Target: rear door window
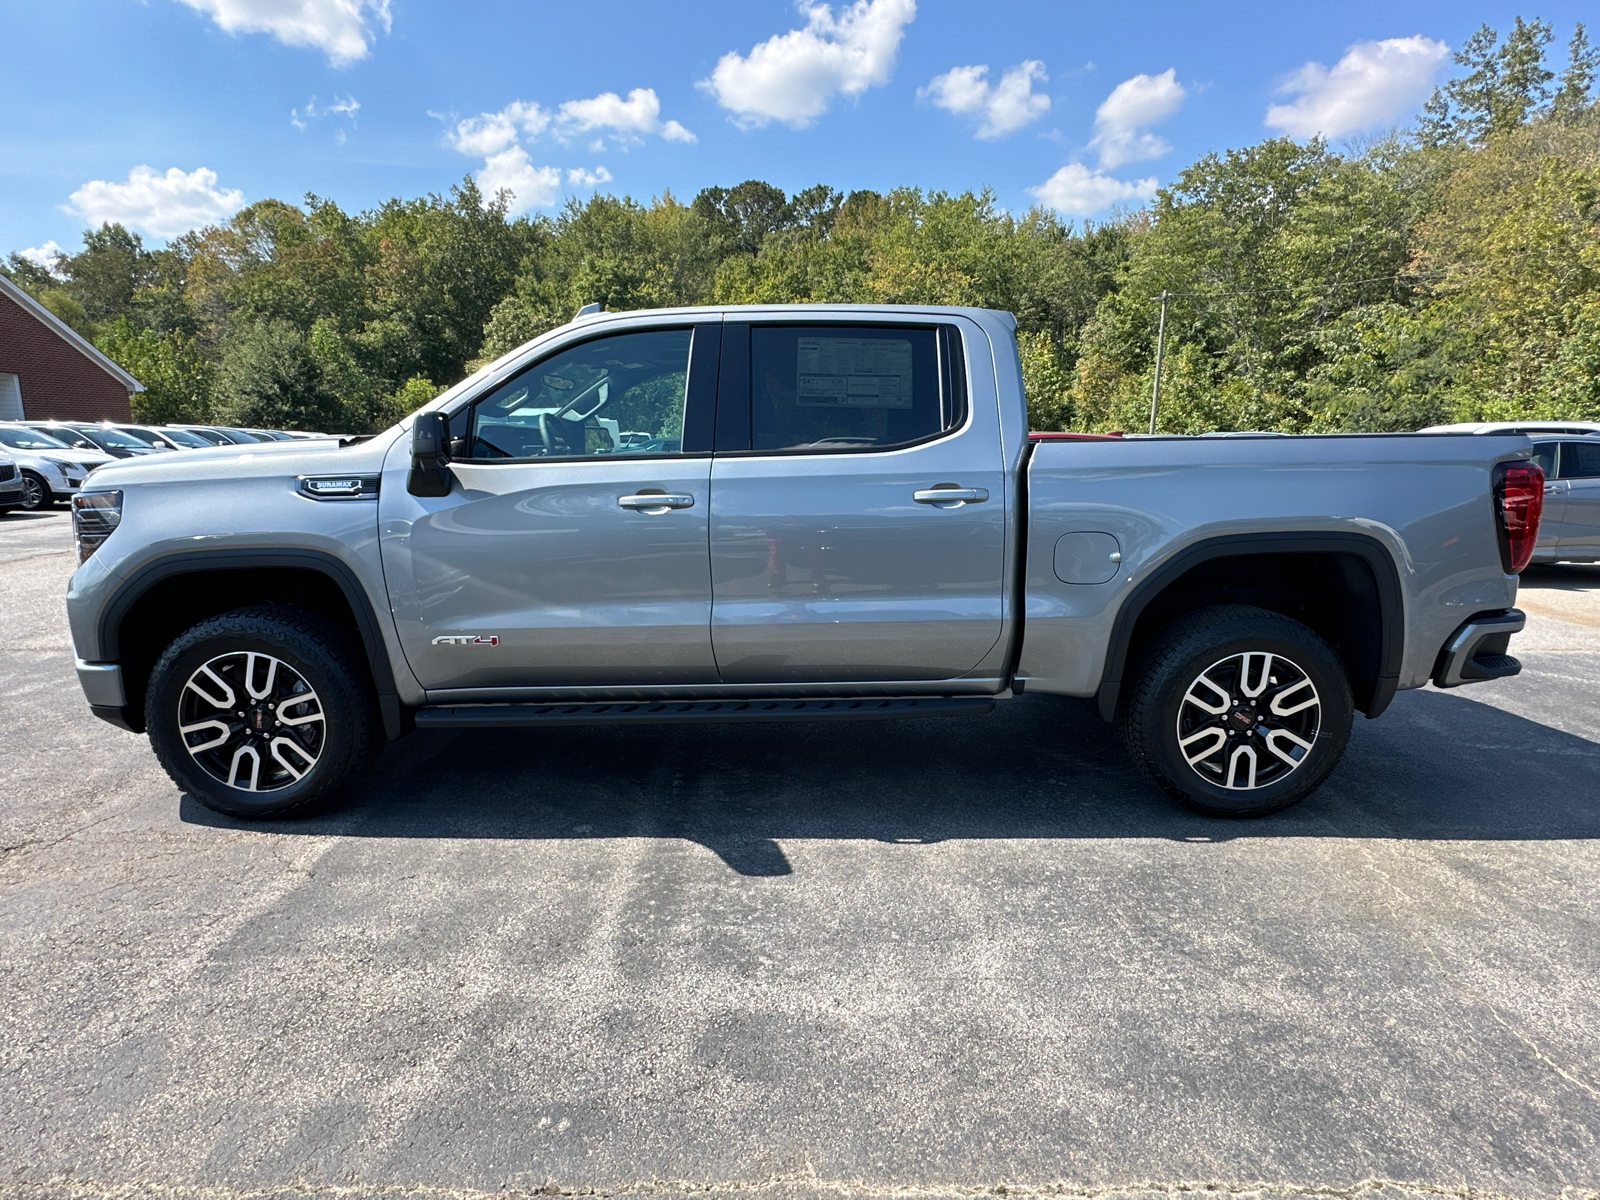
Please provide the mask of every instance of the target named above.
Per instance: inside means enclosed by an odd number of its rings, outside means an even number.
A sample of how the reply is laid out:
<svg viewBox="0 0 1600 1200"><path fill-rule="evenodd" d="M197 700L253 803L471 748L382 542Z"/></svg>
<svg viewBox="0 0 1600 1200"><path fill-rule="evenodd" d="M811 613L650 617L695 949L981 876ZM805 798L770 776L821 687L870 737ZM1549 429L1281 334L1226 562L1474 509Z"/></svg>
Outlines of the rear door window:
<svg viewBox="0 0 1600 1200"><path fill-rule="evenodd" d="M1600 478L1600 439L1596 439L1592 442L1561 442L1560 469L1560 479L1577 479Z"/></svg>
<svg viewBox="0 0 1600 1200"><path fill-rule="evenodd" d="M1542 469L1547 479L1556 479L1556 442L1534 443L1531 457Z"/></svg>
<svg viewBox="0 0 1600 1200"><path fill-rule="evenodd" d="M946 351L942 362L940 331L933 327L883 327L860 325L810 326L750 326L751 411L750 448L755 451L823 452L878 449L908 444L939 435L961 422Z"/></svg>

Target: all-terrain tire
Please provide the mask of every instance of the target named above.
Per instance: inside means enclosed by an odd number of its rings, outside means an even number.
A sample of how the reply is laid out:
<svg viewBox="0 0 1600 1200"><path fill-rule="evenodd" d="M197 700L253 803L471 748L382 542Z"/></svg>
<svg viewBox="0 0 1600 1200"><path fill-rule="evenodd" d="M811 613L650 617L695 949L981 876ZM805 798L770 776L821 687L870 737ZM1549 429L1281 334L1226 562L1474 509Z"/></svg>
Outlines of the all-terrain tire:
<svg viewBox="0 0 1600 1200"><path fill-rule="evenodd" d="M146 694L146 720L152 748L174 783L210 809L238 818L263 819L305 815L327 804L375 761L385 742L374 690L352 634L303 609L263 604L206 619L180 636L164 651L152 671Z"/></svg>
<svg viewBox="0 0 1600 1200"><path fill-rule="evenodd" d="M1178 619L1160 631L1137 666L1132 689L1118 709L1119 731L1136 765L1163 791L1192 810L1221 817L1255 817L1280 811L1304 799L1326 779L1344 753L1354 716L1349 680L1337 655L1320 636L1303 624L1268 610L1238 604L1206 608Z"/></svg>

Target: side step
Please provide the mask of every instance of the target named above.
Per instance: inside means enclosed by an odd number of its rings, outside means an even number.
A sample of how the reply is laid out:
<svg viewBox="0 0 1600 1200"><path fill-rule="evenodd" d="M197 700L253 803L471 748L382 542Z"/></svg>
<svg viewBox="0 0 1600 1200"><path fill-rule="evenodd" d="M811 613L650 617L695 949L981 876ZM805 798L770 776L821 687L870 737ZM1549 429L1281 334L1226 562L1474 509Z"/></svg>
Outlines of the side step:
<svg viewBox="0 0 1600 1200"><path fill-rule="evenodd" d="M750 722L817 719L867 719L981 715L993 711L996 701L991 697L862 698L818 699L614 702L589 704L484 704L424 707L414 713L417 728L514 727L547 725L641 723Z"/></svg>

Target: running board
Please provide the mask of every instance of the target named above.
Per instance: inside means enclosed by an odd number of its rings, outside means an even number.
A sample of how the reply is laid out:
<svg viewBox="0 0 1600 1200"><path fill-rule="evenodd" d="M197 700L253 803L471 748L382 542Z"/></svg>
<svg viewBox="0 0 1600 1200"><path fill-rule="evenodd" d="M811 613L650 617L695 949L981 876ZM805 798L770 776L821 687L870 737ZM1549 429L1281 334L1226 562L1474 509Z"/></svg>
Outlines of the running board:
<svg viewBox="0 0 1600 1200"><path fill-rule="evenodd" d="M742 722L819 719L867 719L981 715L991 712L996 705L993 697L861 698L819 699L609 702L590 704L486 704L424 707L414 713L417 728L482 728L580 724Z"/></svg>

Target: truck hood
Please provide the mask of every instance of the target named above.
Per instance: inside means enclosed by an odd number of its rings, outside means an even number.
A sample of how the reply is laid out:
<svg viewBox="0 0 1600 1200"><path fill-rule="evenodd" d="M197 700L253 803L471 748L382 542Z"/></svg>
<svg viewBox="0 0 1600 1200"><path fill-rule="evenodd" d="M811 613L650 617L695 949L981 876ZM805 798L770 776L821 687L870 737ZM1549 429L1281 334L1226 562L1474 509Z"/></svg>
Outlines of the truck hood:
<svg viewBox="0 0 1600 1200"><path fill-rule="evenodd" d="M97 491L147 484L205 482L225 482L233 479L355 473L378 474L388 449L403 431L396 426L360 443L343 446L336 440L303 440L257 444L247 448L236 446L189 450L114 460L94 470L87 489Z"/></svg>

